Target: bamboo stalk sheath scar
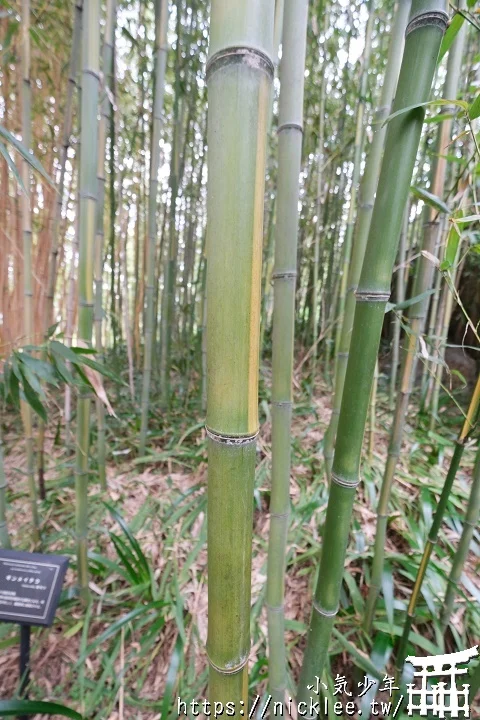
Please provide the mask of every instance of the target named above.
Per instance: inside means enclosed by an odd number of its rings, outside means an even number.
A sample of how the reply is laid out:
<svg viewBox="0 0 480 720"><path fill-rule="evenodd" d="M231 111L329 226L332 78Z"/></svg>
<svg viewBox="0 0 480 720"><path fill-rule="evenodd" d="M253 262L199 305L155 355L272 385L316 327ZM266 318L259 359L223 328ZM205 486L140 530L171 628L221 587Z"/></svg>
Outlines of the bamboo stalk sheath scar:
<svg viewBox="0 0 480 720"><path fill-rule="evenodd" d="M208 593L209 615L207 650L210 665L209 698L211 702L235 702L236 717L247 716L247 666L250 642L251 546L253 510L253 491L258 423L258 379L264 186L268 106L274 67L272 63L274 0L212 0L210 54L207 66L208 112L207 267L207 392L208 476Z"/></svg>

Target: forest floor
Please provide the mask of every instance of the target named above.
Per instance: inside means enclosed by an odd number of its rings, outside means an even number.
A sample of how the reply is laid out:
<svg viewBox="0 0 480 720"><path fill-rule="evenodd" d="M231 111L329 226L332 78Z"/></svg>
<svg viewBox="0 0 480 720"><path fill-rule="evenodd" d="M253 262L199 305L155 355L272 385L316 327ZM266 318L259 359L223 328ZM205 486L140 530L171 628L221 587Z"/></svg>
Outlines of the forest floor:
<svg viewBox="0 0 480 720"><path fill-rule="evenodd" d="M89 489L90 531L91 603L84 609L75 594L73 460L64 450L60 426L48 436L47 500L41 503L43 551L69 554L71 561L57 617L51 630L35 629L32 638L32 681L29 698L62 702L80 711L87 718L102 720L156 720L177 717L177 700L203 699L206 695L207 667L204 649L207 635L206 500L206 441L199 409L177 409L166 419L153 407L149 457L144 463L135 457L136 417L118 409L126 401L120 396L111 400L120 419L109 421L108 493L104 495L93 481ZM327 695L335 693L333 677L345 675L354 699L366 674L393 675L391 656L404 619L406 604L461 420L453 412L445 412L435 433L426 432L426 419L415 414L408 427L393 494L387 546L387 562L372 640L364 635L361 626L374 536L376 500L385 462L391 418L381 377L372 459L364 458L346 564L337 633L333 637ZM321 444L330 413L331 389L319 383L312 399L297 382L294 414L291 489L292 510L288 540L285 608L289 667L289 692L292 697L302 661L304 634L308 623L328 493L324 473ZM480 636L480 536L476 534L445 643L439 630L438 611L444 596L450 556L457 543L466 502L473 459L472 448L468 448L450 500L441 539L431 564L411 639L415 654L434 654L470 648ZM268 371L264 371L260 406L261 418L255 491L252 588L252 646L249 664L250 697L267 693L267 627L265 599L271 440L271 423L265 389L269 383ZM26 489L24 451L19 418L6 417L6 473L9 481L9 528L14 548L31 549L29 504ZM0 626L0 699L12 698L18 690L18 628L4 624ZM373 699L375 687L363 700Z"/></svg>

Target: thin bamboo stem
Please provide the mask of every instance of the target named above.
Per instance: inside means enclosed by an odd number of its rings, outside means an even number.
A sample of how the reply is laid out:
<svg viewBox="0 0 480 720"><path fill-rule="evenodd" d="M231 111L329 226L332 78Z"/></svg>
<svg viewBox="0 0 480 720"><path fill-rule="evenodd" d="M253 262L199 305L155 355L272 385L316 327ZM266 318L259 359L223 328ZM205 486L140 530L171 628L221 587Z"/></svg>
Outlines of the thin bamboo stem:
<svg viewBox="0 0 480 720"><path fill-rule="evenodd" d="M21 193L21 208L23 243L24 342L28 345L34 342L33 321L32 244L31 209L31 176L30 165L26 160L22 160L21 171L23 184L29 194ZM29 152L31 148L31 92L30 69L30 0L22 0L21 9L22 31L21 62L22 84L22 143ZM31 406L25 401L21 401L21 412L25 435L27 467L27 478L32 516L32 534L35 545L40 540L39 521L37 501L37 491L35 483L34 460L33 416Z"/></svg>
<svg viewBox="0 0 480 720"><path fill-rule="evenodd" d="M154 328L154 307L157 225L157 211L158 179L160 159L160 141L163 128L163 106L165 86L165 76L168 50L167 41L168 17L168 0L155 0L155 80L153 106L153 124L151 142L150 173L149 201L148 205L147 258L147 278L145 288L145 298L146 304L144 334L144 359L143 380L141 402L141 423L139 449L140 458L145 455L148 426L148 416L150 397L150 387L152 368L153 338Z"/></svg>
<svg viewBox="0 0 480 720"><path fill-rule="evenodd" d="M281 88L279 114L278 142L279 152L277 197L278 205L275 232L274 296L272 357L272 469L266 599L268 620L269 662L269 688L274 702L283 702L286 688L286 670L284 600L284 583L289 510L289 489L291 458L291 434L296 265L298 225L299 176L301 163L303 121L303 99L308 8L308 0L285 0L284 13L284 29L280 75Z"/></svg>

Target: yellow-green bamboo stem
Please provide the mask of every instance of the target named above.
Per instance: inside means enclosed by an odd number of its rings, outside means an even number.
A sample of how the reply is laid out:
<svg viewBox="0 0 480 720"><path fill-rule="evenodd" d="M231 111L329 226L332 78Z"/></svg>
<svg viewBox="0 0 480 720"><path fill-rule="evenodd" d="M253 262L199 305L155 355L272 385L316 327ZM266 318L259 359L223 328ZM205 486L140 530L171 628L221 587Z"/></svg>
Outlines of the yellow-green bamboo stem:
<svg viewBox="0 0 480 720"><path fill-rule="evenodd" d="M355 306L355 293L360 277L371 220L387 127L384 123L389 114L397 83L404 41L404 34L410 10L410 0L401 0L396 6L385 76L379 106L375 111L372 127L374 134L359 191L358 211L346 294L344 315L342 319L342 330L337 351L334 398L331 418L324 439L324 453L327 477L330 476L333 453L341 405L353 325Z"/></svg>
<svg viewBox="0 0 480 720"><path fill-rule="evenodd" d="M284 585L289 509L289 489L291 458L291 441L292 391L298 220L299 176L301 164L303 121L303 100L308 0L285 0L284 13L284 28L280 74L281 87L279 110L279 146L277 210L275 233L274 300L272 354L272 469L266 600L267 604L269 652L269 688L274 702L282 702L285 696L286 684L286 661L284 631Z"/></svg>
<svg viewBox="0 0 480 720"><path fill-rule="evenodd" d="M356 296L356 304L351 342L351 351L346 373L323 537L321 561L303 665L299 682L298 701L308 705L317 697L314 692L315 676L322 677L328 655L330 635L338 609L356 488L360 479L360 463L370 395L386 305L389 298L394 261L424 119L424 108L404 111L411 106L419 106L427 101L430 93L440 46L448 18L443 8L443 0L413 0L410 18L406 31L405 46L393 111L402 111L388 123L384 154L375 201L367 246Z"/></svg>
<svg viewBox="0 0 480 720"><path fill-rule="evenodd" d="M404 216L403 226L400 238L398 257L398 268L396 276L396 293L395 300L397 304L403 303L405 299L406 277L405 264L407 245L409 213L410 208L408 204ZM389 398L390 408L393 409L395 405L395 398L397 386L397 377L400 352L401 318L398 312L394 319L394 327L392 345L392 360L390 374L390 389Z"/></svg>
<svg viewBox="0 0 480 720"><path fill-rule="evenodd" d="M207 271L207 420L209 467L208 474L208 592L209 614L207 649L210 667L209 698L211 702L235 702L235 718L247 714L248 690L247 669L250 641L251 545L256 444L258 429L258 381L261 277L265 165L269 97L273 75L272 53L274 8L273 0L213 0L211 8L210 50L207 71L209 103L208 118Z"/></svg>
<svg viewBox="0 0 480 720"><path fill-rule="evenodd" d="M147 277L145 289L146 304L144 334L144 362L141 404L141 422L139 452L140 457L145 455L148 426L148 418L152 364L154 322L155 270L156 260L158 179L160 159L160 143L163 126L163 105L165 86L165 75L168 49L167 42L168 14L168 0L155 0L155 80L153 106L153 123L151 143L147 243Z"/></svg>
<svg viewBox="0 0 480 720"><path fill-rule="evenodd" d="M93 293L93 275L96 221L97 189L97 156L98 144L97 121L100 73L99 47L100 43L100 0L84 0L82 45L83 49L82 72L81 138L79 192L79 258L78 281L78 342L91 345L92 335L94 298ZM90 413L90 393L84 388L79 395L77 406L76 456L75 471L77 562L78 583L81 596L85 599L88 597L88 568L87 547Z"/></svg>
<svg viewBox="0 0 480 720"><path fill-rule="evenodd" d="M32 237L30 195L22 192L21 197L21 206L23 241L24 307L24 344L31 344L33 340L33 296L32 273ZM29 152L31 148L31 93L30 70L30 0L22 0L21 13L22 42L21 47L22 97L22 143ZM24 427L26 447L27 477L32 516L32 533L34 542L38 543L40 538L39 531L39 520L37 502L37 492L35 484L34 461L33 412L29 404L22 400L21 405L21 413ZM26 160L22 160L22 181L28 193L30 193L31 183L30 165Z"/></svg>

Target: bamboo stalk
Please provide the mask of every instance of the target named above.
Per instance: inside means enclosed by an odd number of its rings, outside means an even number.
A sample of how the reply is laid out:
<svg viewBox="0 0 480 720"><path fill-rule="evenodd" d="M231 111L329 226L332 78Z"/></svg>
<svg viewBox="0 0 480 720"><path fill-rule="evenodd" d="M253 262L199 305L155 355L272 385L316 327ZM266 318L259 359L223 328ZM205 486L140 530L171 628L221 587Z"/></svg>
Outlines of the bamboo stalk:
<svg viewBox="0 0 480 720"><path fill-rule="evenodd" d="M207 67L208 97L207 284L207 422L209 467L208 474L208 594L209 614L207 650L210 665L209 698L211 702L234 702L236 718L246 711L248 696L247 667L250 643L251 544L256 446L258 427L258 383L261 275L265 165L269 97L273 75L272 51L274 7L273 0L213 0L211 8L210 51Z"/></svg>
<svg viewBox="0 0 480 720"><path fill-rule="evenodd" d="M332 474L332 480L323 535L323 548L311 622L307 635L307 645L299 684L298 701L309 703L315 696L309 689L317 675L321 678L327 657L330 635L338 608L351 518L359 476L361 454L371 388L398 241L424 118L424 109L417 108L398 115L388 123L384 157L379 179L366 251L358 288L351 343L352 353L348 360ZM428 101L439 49L448 18L441 0L413 0L410 20L406 30L405 46L393 112Z"/></svg>
<svg viewBox="0 0 480 720"><path fill-rule="evenodd" d="M93 320L93 264L95 240L97 193L97 152L98 148L97 121L100 69L99 52L100 0L84 0L83 22L84 26L82 42L83 50L80 169L79 188L79 255L78 288L79 305L78 314L78 342L87 345L91 345ZM88 567L87 546L88 512L89 448L90 420L90 394L85 387L79 394L77 406L76 456L75 471L77 561L78 585L82 598L88 599Z"/></svg>
<svg viewBox="0 0 480 720"><path fill-rule="evenodd" d="M395 666L397 679L401 677L405 661L410 631L415 619L416 609L432 552L437 542L440 529L454 481L461 461L465 446L465 442L475 423L480 403L480 377L479 375L471 400L464 423L455 444L454 452L451 460L450 465L435 512L430 530L418 571L411 597L409 603L402 636L398 647Z"/></svg>
<svg viewBox="0 0 480 720"><path fill-rule="evenodd" d="M52 230L50 256L47 283L47 295L45 307L44 334L44 340L48 341L48 328L54 324L54 298L57 275L57 260L59 249L59 239L63 204L65 192L65 175L68 150L70 146L73 120L73 102L74 94L77 84L77 70L81 31L82 12L83 0L78 0L75 4L73 34L67 90L67 94L65 104L61 151L60 156L60 174ZM37 447L38 453L37 462L40 499L45 499L45 464L44 460L45 424L40 417Z"/></svg>
<svg viewBox="0 0 480 720"><path fill-rule="evenodd" d="M314 394L315 380L317 367L318 347L317 339L318 329L319 303L319 276L320 242L322 223L321 211L322 207L322 193L324 180L323 173L324 151L325 108L326 70L327 55L325 46L322 68L322 76L320 88L320 101L318 139L318 164L317 179L316 218L314 245L313 282L312 305L312 336L313 348L311 364L311 376L312 378L311 389L312 396ZM329 19L328 6L323 9L324 15L324 37L328 28Z"/></svg>
<svg viewBox="0 0 480 720"><path fill-rule="evenodd" d="M153 105L153 124L151 142L150 179L148 213L147 250L147 277L145 289L146 306L144 332L144 364L141 406L141 423L139 449L140 458L145 455L151 380L154 322L155 263L157 232L157 210L158 178L160 158L160 141L163 128L163 105L165 86L165 76L168 50L167 41L168 17L168 0L155 0L155 80Z"/></svg>
<svg viewBox="0 0 480 720"><path fill-rule="evenodd" d="M330 476L334 449L349 353L355 307L355 295L362 268L372 215L387 127L384 123L389 114L398 79L404 41L404 34L410 10L410 0L401 0L396 6L385 76L379 106L375 111L372 126L374 134L360 186L358 209L351 261L348 270L347 292L341 333L337 349L337 357L333 406L330 422L324 438L324 453L327 477Z"/></svg>
<svg viewBox="0 0 480 720"><path fill-rule="evenodd" d="M29 194L21 193L21 207L23 246L24 339L26 345L34 342L33 320L32 252L31 204L31 176L30 165L26 160L22 160L21 171L23 184ZM21 9L22 35L21 58L22 88L22 140L26 150L31 151L31 92L30 69L30 0L22 0ZM32 532L34 543L38 543L40 539L37 499L37 490L35 484L34 459L33 414L30 406L26 401L21 401L21 412L25 434L27 469L27 478L32 516Z"/></svg>
<svg viewBox="0 0 480 720"><path fill-rule="evenodd" d="M384 564L389 502L404 433L405 421L416 372L418 339L423 334L430 297L426 296L411 306L408 312L410 328L403 354L400 388L397 397L388 453L377 510L377 524L371 581L366 606L364 625L367 632L371 631L376 604L380 590ZM417 270L412 293L413 297L424 296L432 284L434 266L430 258L436 256L440 224L437 211L426 205L425 212L426 220L423 233L422 252L417 262ZM458 36L450 52L444 91L445 97L457 97L460 68L458 53L463 54L463 43L462 36ZM432 191L434 195L442 197L444 192L446 163L444 157L439 155L432 181ZM451 130L451 120L446 120L440 125L438 142L440 154L448 142Z"/></svg>
<svg viewBox="0 0 480 720"><path fill-rule="evenodd" d="M94 269L94 313L95 347L98 354L96 359L102 361L103 347L102 335L103 315L103 276L104 242L105 177L105 167L107 132L113 112L112 103L112 97L114 66L114 45L116 14L116 0L108 0L106 7L106 17L102 58L104 93L101 109L98 134L97 191L96 227ZM105 437L106 433L105 420L105 408L103 403L97 396L95 400L97 421L97 457L99 484L104 491L107 487L105 461L106 455ZM109 150L113 154L113 146Z"/></svg>
<svg viewBox="0 0 480 720"><path fill-rule="evenodd" d="M278 135L279 151L277 199L278 204L275 231L274 304L273 316L272 367L272 468L266 600L267 604L269 657L269 688L274 702L283 702L286 688L286 672L284 600L284 583L289 510L289 488L291 461L291 433L296 267L298 225L299 177L301 163L303 120L303 100L308 8L308 0L285 0L284 13L284 28L280 74L281 90L280 94Z"/></svg>
<svg viewBox="0 0 480 720"><path fill-rule="evenodd" d="M441 618L441 622L443 630L448 626L453 609L456 594L475 529L478 525L480 516L480 447L477 452L473 473L469 499L464 521L462 532L454 557L448 581L447 588Z"/></svg>
<svg viewBox="0 0 480 720"><path fill-rule="evenodd" d="M395 299L397 304L403 303L405 299L406 285L406 280L405 263L407 247L409 214L410 207L407 203L400 240L398 255L398 268L396 276L396 294ZM401 319L400 314L396 314L394 320L394 327L392 345L392 359L390 375L390 386L389 401L390 407L393 411L395 404L395 397L397 386L397 377L400 352Z"/></svg>

